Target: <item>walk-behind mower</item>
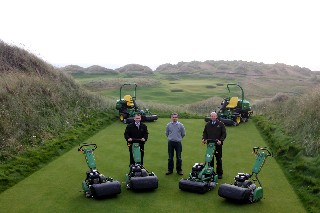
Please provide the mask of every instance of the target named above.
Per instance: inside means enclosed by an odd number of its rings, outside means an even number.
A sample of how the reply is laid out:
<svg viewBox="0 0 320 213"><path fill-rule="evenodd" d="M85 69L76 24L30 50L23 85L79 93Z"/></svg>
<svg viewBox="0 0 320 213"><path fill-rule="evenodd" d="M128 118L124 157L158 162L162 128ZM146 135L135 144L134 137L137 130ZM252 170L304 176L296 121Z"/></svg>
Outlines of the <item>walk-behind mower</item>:
<svg viewBox="0 0 320 213"><path fill-rule="evenodd" d="M213 167L210 166L210 163L213 157L214 157L215 147L216 140L207 140L207 148L205 156L205 163L195 163L193 167L192 166L192 171L187 179L181 179L179 182L179 188L184 191L194 192L202 194L213 189L216 185L217 183L218 177Z"/></svg>
<svg viewBox="0 0 320 213"><path fill-rule="evenodd" d="M251 110L250 102L244 99L244 93L243 89L240 85L236 84L227 84L227 88L229 92L229 97L225 98L224 99L221 103L220 109L219 109L217 113L218 115L218 119L223 122L226 126L236 126L240 124L242 122L247 122L250 117L253 113L252 108ZM235 96L231 97L230 94L230 90L229 86L237 86L240 88L242 95L241 99ZM206 122L210 120L210 117L206 117L205 120Z"/></svg>
<svg viewBox="0 0 320 213"><path fill-rule="evenodd" d="M152 172L150 172L142 165L141 164L141 152L139 151L144 151L140 149L139 141L141 144L141 140L133 140L132 142L128 143L128 146L132 146L133 157L134 159L135 164L131 165L130 164L130 169L128 174L126 174L126 185L127 189L130 189L134 191L144 191L153 190L158 188L158 179L156 175Z"/></svg>
<svg viewBox="0 0 320 213"><path fill-rule="evenodd" d="M218 191L219 196L230 200L242 203L251 203L256 202L262 199L263 195L263 189L261 184L258 178L258 174L261 170L261 169L264 164L267 157L272 155L271 149L267 147L253 147L253 151L256 155L256 160L252 170L252 174L244 173L239 173L235 177L235 182L232 184L221 184ZM255 182L258 182L259 186L256 185Z"/></svg>
<svg viewBox="0 0 320 213"><path fill-rule="evenodd" d="M116 104L116 108L119 112L119 120L124 123L130 123L134 122L133 116L134 118L135 114L139 114L141 115L141 119L144 123L145 121L150 122L154 121L158 119L158 115L154 115L147 109L140 109L137 105L136 100L136 96L137 84L133 83L125 83L127 84L123 84L120 88L120 99L116 101L118 102ZM129 86L134 87L133 95L124 95L124 97L122 97L122 88Z"/></svg>
<svg viewBox="0 0 320 213"><path fill-rule="evenodd" d="M116 195L120 193L121 193L121 185L119 181L114 180L110 177L106 177L97 170L96 167L95 158L93 153L97 146L96 144L89 144L84 143L77 149L85 155L85 159L88 166L90 170L86 172L86 178L82 183L82 188L84 193L86 197L91 198L91 197L96 198L98 199Z"/></svg>

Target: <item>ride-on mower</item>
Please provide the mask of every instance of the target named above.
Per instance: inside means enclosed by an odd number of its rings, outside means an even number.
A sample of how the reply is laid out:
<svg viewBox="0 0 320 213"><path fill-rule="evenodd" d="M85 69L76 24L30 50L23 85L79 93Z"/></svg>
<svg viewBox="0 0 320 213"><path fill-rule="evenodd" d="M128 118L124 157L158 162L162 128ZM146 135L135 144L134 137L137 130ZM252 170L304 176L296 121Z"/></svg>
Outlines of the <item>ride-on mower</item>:
<svg viewBox="0 0 320 213"><path fill-rule="evenodd" d="M254 165L252 169L252 174L244 173L239 173L235 177L235 182L232 184L221 184L218 191L218 195L229 200L245 203L251 203L256 202L262 199L263 195L263 189L261 184L258 178L258 174L261 170L261 169L264 164L267 157L272 155L270 148L266 147L254 147L253 150L254 154L256 154L256 160ZM260 186L255 185L256 180Z"/></svg>
<svg viewBox="0 0 320 213"><path fill-rule="evenodd" d="M193 192L200 193L202 194L213 189L216 185L217 184L218 176L214 170L214 168L210 166L210 163L213 157L214 157L215 147L216 140L207 140L207 148L205 158L205 163L195 163L193 167L192 166L192 171L187 179L181 179L179 182L179 188L184 191L188 191Z"/></svg>
<svg viewBox="0 0 320 213"><path fill-rule="evenodd" d="M134 159L135 164L131 165L130 164L130 169L128 174L126 174L126 185L127 189L130 189L134 191L142 191L153 190L158 188L158 179L156 175L152 172L150 172L142 165L141 164L141 155L139 142L142 140L138 140L136 139L129 143L128 142L128 146L132 146L133 157Z"/></svg>
<svg viewBox="0 0 320 213"><path fill-rule="evenodd" d="M242 122L247 122L250 117L253 113L252 108L251 110L250 102L244 99L244 92L241 86L237 84L227 84L227 88L229 92L229 96L230 94L230 90L229 86L237 86L241 89L242 95L241 99L237 97L232 97L230 96L224 99L221 104L220 108L217 113L218 117L218 119L228 126L236 126L240 124ZM210 117L206 117L205 120L206 122L210 120Z"/></svg>
<svg viewBox="0 0 320 213"><path fill-rule="evenodd" d="M134 114L139 114L141 115L141 119L144 123L144 121L150 122L154 121L158 119L157 115L150 114L152 113L147 109L140 109L137 105L136 100L136 96L137 84L133 83L125 83L127 84L123 84L120 88L120 99L118 100L117 101L116 105L116 109L119 110L119 120L124 123L131 123L135 120L132 118L136 115ZM131 95L124 95L124 97L122 97L122 89L127 86L129 86L134 87L133 96Z"/></svg>
<svg viewBox="0 0 320 213"><path fill-rule="evenodd" d="M110 177L106 177L97 170L96 167L95 158L93 153L97 146L96 144L89 144L83 143L78 149L78 151L82 152L85 156L86 162L90 170L86 172L86 178L82 183L82 188L84 193L86 197L91 198L91 197L99 199L104 197L113 196L118 194L121 193L121 185L119 181L114 180Z"/></svg>

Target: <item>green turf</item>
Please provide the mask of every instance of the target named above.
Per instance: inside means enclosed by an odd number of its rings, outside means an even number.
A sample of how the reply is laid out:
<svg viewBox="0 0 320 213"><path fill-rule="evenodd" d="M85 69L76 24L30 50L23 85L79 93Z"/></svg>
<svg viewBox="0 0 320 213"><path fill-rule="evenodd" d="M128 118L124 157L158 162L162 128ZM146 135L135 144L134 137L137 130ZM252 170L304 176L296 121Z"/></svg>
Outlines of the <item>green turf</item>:
<svg viewBox="0 0 320 213"><path fill-rule="evenodd" d="M0 194L0 211L9 212L244 212L248 213L265 212L306 212L274 158L268 158L259 176L265 192L263 199L258 203L243 205L231 203L218 196L218 188L203 195L180 191L177 184L182 177L175 173L169 176L164 175L167 169L167 142L164 134L165 126L169 119L160 119L153 123L148 123L150 137L145 147L145 167L149 170L155 172L159 179L159 188L152 192L142 193L136 193L125 189L125 174L128 170L129 154L123 135L125 125L117 122L108 127L92 137L87 142L97 143L98 148L95 152L98 170L104 174L122 182L122 193L115 198L104 200L86 199L80 190L87 168L83 154L77 152L77 147L57 159L11 188ZM224 146L224 176L220 183L231 183L237 172L250 172L256 156L252 155L252 147L266 145L252 121L236 127L227 127L228 136ZM194 162L204 162L205 146L201 145L201 135L204 124L203 119L181 119L186 128L187 134L183 142L183 154L182 152L184 177L186 177Z"/></svg>
<svg viewBox="0 0 320 213"><path fill-rule="evenodd" d="M231 82L220 82L222 80L202 79L183 79L177 81L161 80L161 84L150 87L145 87L138 84L137 91L137 101L150 102L162 103L171 104L189 104L203 100L207 99L214 96L226 97L228 96L228 92L226 84ZM107 89L99 91L99 94L111 98L115 99L119 99L119 93L120 85L119 88L113 89ZM133 89L129 87L124 87L122 91L122 96L128 94L133 95ZM83 82L89 79L78 80L79 82ZM223 83L223 86L216 86L220 83Z"/></svg>

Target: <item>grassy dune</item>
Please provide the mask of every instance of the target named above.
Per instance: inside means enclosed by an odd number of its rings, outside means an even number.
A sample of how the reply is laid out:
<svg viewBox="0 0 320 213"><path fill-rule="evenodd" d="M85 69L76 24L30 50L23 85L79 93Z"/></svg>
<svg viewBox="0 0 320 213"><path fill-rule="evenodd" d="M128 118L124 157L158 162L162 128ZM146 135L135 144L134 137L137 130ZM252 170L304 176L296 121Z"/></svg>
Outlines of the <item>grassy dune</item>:
<svg viewBox="0 0 320 213"><path fill-rule="evenodd" d="M217 193L218 188L203 195L196 194L180 191L178 187L178 182L181 177L176 174L169 176L164 175L167 169L167 143L164 134L165 126L170 119L160 119L156 122L148 124L150 134L150 138L145 147L145 165L147 169L155 172L159 179L159 188L153 192L145 193L136 193L125 189L125 174L128 170L129 154L123 136L125 126L118 121L92 137L87 142L97 143L98 148L95 152L97 164L99 171L122 182L122 193L116 197L108 200L94 200L85 198L81 191L81 183L85 177L86 166L83 154L77 152L77 147L62 156L11 188L0 194L1 207L8 212L84 212L92 211L99 212L202 212L210 211L229 212L298 212L306 212L274 158L268 158L260 174L260 178L265 192L264 198L260 202L250 205L244 205L234 204L219 197ZM235 128L227 128L228 136L224 146L224 176L220 183L230 183L238 172L250 172L255 159L252 153L252 147L266 145L252 121ZM204 158L205 148L200 142L202 129L204 125L203 119L181 119L187 129L187 135L183 142L183 164L184 178L189 173L194 162L203 162Z"/></svg>

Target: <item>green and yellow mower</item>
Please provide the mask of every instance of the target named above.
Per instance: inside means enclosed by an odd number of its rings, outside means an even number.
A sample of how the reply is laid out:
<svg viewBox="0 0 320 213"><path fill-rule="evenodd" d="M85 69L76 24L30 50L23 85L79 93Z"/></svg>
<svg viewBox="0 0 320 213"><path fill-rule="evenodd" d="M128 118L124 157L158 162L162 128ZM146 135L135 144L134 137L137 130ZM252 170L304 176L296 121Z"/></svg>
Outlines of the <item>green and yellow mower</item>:
<svg viewBox="0 0 320 213"><path fill-rule="evenodd" d="M205 156L205 163L195 163L193 167L192 166L192 171L187 179L181 179L179 182L179 189L185 191L193 192L201 194L205 193L211 190L216 187L218 179L218 176L214 170L214 169L210 164L213 157L214 157L215 147L216 140L207 140L207 148Z"/></svg>
<svg viewBox="0 0 320 213"><path fill-rule="evenodd" d="M137 84L133 83L124 83L120 88L120 98L118 101L117 99L116 108L119 112L119 120L124 123L131 123L135 120L133 119L136 113L141 115L141 120L144 122L150 122L158 120L158 116L153 114L147 109L141 109L137 106L136 99ZM122 97L122 89L125 87L134 87L134 90L132 95L128 94Z"/></svg>
<svg viewBox="0 0 320 213"><path fill-rule="evenodd" d="M224 98L224 99L221 103L221 105L217 113L218 117L219 120L223 122L226 126L236 126L240 124L242 122L247 122L250 117L253 113L250 103L250 102L244 99L244 93L243 89L240 85L236 84L227 84L227 88L229 92L229 97ZM230 86L236 86L240 88L241 92L241 98L240 98L236 96L231 96L230 93ZM207 122L211 119L210 116L205 118L206 123Z"/></svg>
<svg viewBox="0 0 320 213"><path fill-rule="evenodd" d="M258 178L258 174L261 170L261 169L264 164L267 157L272 156L272 153L269 147L253 147L253 151L256 155L256 160L254 165L252 169L252 174L244 173L239 173L235 176L234 180L235 180L233 184L221 184L218 190L218 195L228 200L235 201L241 203L253 203L258 201L263 198L263 189L261 184ZM259 183L258 187L256 183Z"/></svg>
<svg viewBox="0 0 320 213"><path fill-rule="evenodd" d="M85 159L87 164L90 170L86 172L86 178L82 183L82 190L84 193L86 197L99 199L117 195L121 193L121 185L119 181L114 180L110 177L106 177L97 170L96 165L95 158L93 153L97 146L96 144L89 144L84 143L77 149L85 155Z"/></svg>
<svg viewBox="0 0 320 213"><path fill-rule="evenodd" d="M135 164L131 165L130 166L129 172L126 176L126 185L127 189L129 189L133 191L149 191L154 190L158 188L158 179L156 175L152 172L149 172L141 163L141 152L139 151L143 151L140 147L141 140L136 139L129 143L128 141L128 146L132 146L133 157L134 159Z"/></svg>

